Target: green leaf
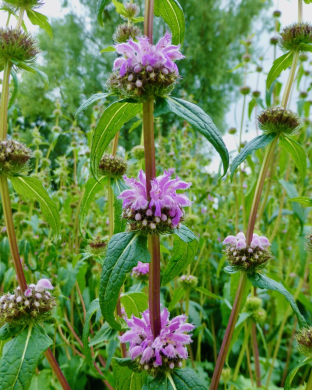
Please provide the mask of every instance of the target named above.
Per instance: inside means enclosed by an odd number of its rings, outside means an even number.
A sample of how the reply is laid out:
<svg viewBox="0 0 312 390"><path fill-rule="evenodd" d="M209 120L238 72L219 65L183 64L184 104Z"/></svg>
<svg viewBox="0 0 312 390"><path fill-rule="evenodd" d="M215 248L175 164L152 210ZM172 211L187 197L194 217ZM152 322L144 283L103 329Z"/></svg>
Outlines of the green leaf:
<svg viewBox="0 0 312 390"><path fill-rule="evenodd" d="M281 72L285 70L290 66L291 66L293 57L293 52L287 52L287 53L278 58L274 61L271 69L269 72L266 82L266 87L268 91L271 85L278 77L281 73Z"/></svg>
<svg viewBox="0 0 312 390"><path fill-rule="evenodd" d="M312 0L302 0L307 4L311 4L312 2Z"/></svg>
<svg viewBox="0 0 312 390"><path fill-rule="evenodd" d="M94 177L98 179L98 168L100 160L105 150L115 135L121 128L123 125L142 111L142 103L131 103L125 99L111 104L104 112L98 123L93 136L91 151L91 170Z"/></svg>
<svg viewBox="0 0 312 390"><path fill-rule="evenodd" d="M17 335L23 328L23 326L13 326L7 323L8 324L6 324L0 328L0 341L5 341Z"/></svg>
<svg viewBox="0 0 312 390"><path fill-rule="evenodd" d="M139 318L141 313L148 309L148 298L146 294L142 292L129 292L121 294L120 300L122 304L123 305L128 318L131 318L132 314L133 315Z"/></svg>
<svg viewBox="0 0 312 390"><path fill-rule="evenodd" d="M150 255L147 248L147 236L142 236L136 232L126 232L124 233L118 233L112 237L108 245L106 255L104 260L101 278L99 296L99 300L102 314L107 322L115 329L120 330L121 328L120 324L116 322L114 312L118 301L119 293L128 273L136 266L139 260L145 263L150 262Z"/></svg>
<svg viewBox="0 0 312 390"><path fill-rule="evenodd" d="M253 98L249 103L248 106L248 117L250 121L251 115L253 110L256 105L257 102L256 99Z"/></svg>
<svg viewBox="0 0 312 390"><path fill-rule="evenodd" d="M192 262L198 250L198 242L197 238L191 230L186 227L182 225L180 229L175 229L175 234L173 248L173 254L168 263L165 271L163 276L162 283L164 285L170 282L173 278L177 276L186 269L188 265Z"/></svg>
<svg viewBox="0 0 312 390"><path fill-rule="evenodd" d="M105 7L108 2L108 0L98 0L97 7L97 17L98 21L103 28L104 26L104 24L103 15Z"/></svg>
<svg viewBox="0 0 312 390"><path fill-rule="evenodd" d="M220 300L224 300L224 298L213 293L208 290L204 287L200 287L196 288L197 291L203 293L209 297L213 299Z"/></svg>
<svg viewBox="0 0 312 390"><path fill-rule="evenodd" d="M53 37L53 34L51 26L48 21L48 18L44 15L38 12L37 12L30 8L26 8L27 15L30 21L33 25L37 25L44 30L45 30L52 40Z"/></svg>
<svg viewBox="0 0 312 390"><path fill-rule="evenodd" d="M143 16L141 17L135 17L131 18L131 22L135 24L137 23L144 22L144 18Z"/></svg>
<svg viewBox="0 0 312 390"><path fill-rule="evenodd" d="M292 139L288 137L284 136L285 137L280 137L280 143L283 148L290 154L294 161L295 165L299 172L302 180L304 180L306 176L307 170L307 157L304 150L301 145Z"/></svg>
<svg viewBox="0 0 312 390"><path fill-rule="evenodd" d="M185 290L182 288L178 288L173 290L173 296L171 300L168 309L170 313L175 307L179 301L183 298L185 294Z"/></svg>
<svg viewBox="0 0 312 390"><path fill-rule="evenodd" d="M114 329L113 329L106 323L105 322L101 328L91 340L88 344L90 347L93 346L97 345L106 341L116 340L118 336L118 332Z"/></svg>
<svg viewBox="0 0 312 390"><path fill-rule="evenodd" d="M214 124L210 117L199 107L194 104L181 99L171 97L167 96L165 99L169 110L184 119L192 125L211 143L219 154L221 158L223 163L224 170L223 177L226 173L229 165L229 157L227 149L216 126Z"/></svg>
<svg viewBox="0 0 312 390"><path fill-rule="evenodd" d="M246 64L243 62L241 63L240 63L233 68L227 71L230 73L231 73L236 70L239 69L239 68L244 66Z"/></svg>
<svg viewBox="0 0 312 390"><path fill-rule="evenodd" d="M153 381L143 387L142 390L201 390L205 390L206 388L202 383L199 378L197 374L191 369L187 368L181 369L175 369L171 371L165 373L161 372L157 375Z"/></svg>
<svg viewBox="0 0 312 390"><path fill-rule="evenodd" d="M289 198L291 198L298 197L298 193L293 183L280 179L279 181L286 191ZM304 211L300 204L294 202L291 206L295 215L296 215L300 222L302 228L302 230L304 225L306 217L304 213Z"/></svg>
<svg viewBox="0 0 312 390"><path fill-rule="evenodd" d="M277 291L283 295L290 304L295 313L297 317L300 328L307 326L306 320L302 315L292 295L287 291L283 285L261 274L257 273L247 273L248 278L253 286L258 288L265 289L273 291Z"/></svg>
<svg viewBox="0 0 312 390"><path fill-rule="evenodd" d="M113 358L113 373L115 381L115 386L116 390L137 390L142 389L148 375L143 371L135 372L126 366L130 359L119 359ZM128 362L122 362L123 360Z"/></svg>
<svg viewBox="0 0 312 390"><path fill-rule="evenodd" d="M284 390L291 390L291 384L295 376L299 369L300 368L308 364L312 361L312 358L307 358L297 364L289 373L286 379L285 383Z"/></svg>
<svg viewBox="0 0 312 390"><path fill-rule="evenodd" d="M51 390L52 388L52 370L50 369L44 369L40 371L39 375L35 375L32 380L29 390Z"/></svg>
<svg viewBox="0 0 312 390"><path fill-rule="evenodd" d="M89 213L91 204L94 198L97 193L104 189L105 185L107 185L108 181L107 177L101 177L98 181L93 178L90 178L87 182L85 186L85 190L82 201L80 211L79 224L79 228L82 235L83 235L83 229L88 230L84 227L86 227L85 221L88 214Z"/></svg>
<svg viewBox="0 0 312 390"><path fill-rule="evenodd" d="M224 267L223 271L228 274L232 274L230 275L238 273L239 271L231 266L227 265L229 266Z"/></svg>
<svg viewBox="0 0 312 390"><path fill-rule="evenodd" d="M291 202L296 202L301 204L302 205L306 207L312 207L312 199L302 196L298 196L300 197L294 197L287 200Z"/></svg>
<svg viewBox="0 0 312 390"><path fill-rule="evenodd" d="M312 46L311 44L307 44L301 43L303 44L300 44L299 48L300 52L312 52Z"/></svg>
<svg viewBox="0 0 312 390"><path fill-rule="evenodd" d="M100 51L101 53L108 52L116 52L116 49L112 46L107 46L107 47L103 49Z"/></svg>
<svg viewBox="0 0 312 390"><path fill-rule="evenodd" d="M52 340L47 335L42 327L38 325L29 325L16 337L5 344L2 357L0 361L0 390L27 390L29 387L36 368L43 354L52 344Z"/></svg>
<svg viewBox="0 0 312 390"><path fill-rule="evenodd" d="M181 6L177 0L155 0L154 14L159 17L162 17L165 22L167 23L171 30L172 34L172 42L174 45L183 44L184 39L185 35L185 20L183 11Z"/></svg>
<svg viewBox="0 0 312 390"><path fill-rule="evenodd" d="M259 150L257 149L263 148L270 144L274 139L277 135L275 133L271 133L269 134L264 134L253 139L244 146L244 147L241 151L234 159L231 165L230 169L231 175L231 179L232 179L236 169L254 150Z"/></svg>
<svg viewBox="0 0 312 390"><path fill-rule="evenodd" d="M119 2L116 0L112 0L112 1L116 8L116 12L125 17L127 17L127 14L124 4Z"/></svg>
<svg viewBox="0 0 312 390"><path fill-rule="evenodd" d="M17 177L10 177L10 181L11 181L16 192L25 197L38 201L40 204L41 210L47 221L53 230L55 239L59 235L60 221L59 212L57 207L48 194L46 190L43 186L41 181L35 178L23 176Z"/></svg>
<svg viewBox="0 0 312 390"><path fill-rule="evenodd" d="M88 107L93 103L96 101L104 99L110 94L106 93L98 93L93 95L79 107L75 114L75 117L82 111Z"/></svg>
<svg viewBox="0 0 312 390"><path fill-rule="evenodd" d="M9 101L8 105L8 109L10 109L14 103L18 93L18 88L19 84L17 75L15 71L13 70L11 70L11 74L13 82L14 88Z"/></svg>
<svg viewBox="0 0 312 390"><path fill-rule="evenodd" d="M95 299L90 305L89 309L86 314L85 324L84 325L82 338L83 346L83 353L85 356L86 363L88 364L93 373L97 376L99 376L99 373L95 370L93 361L89 345L88 338L90 333L90 329L91 319L93 315L100 307L99 303L99 299Z"/></svg>
<svg viewBox="0 0 312 390"><path fill-rule="evenodd" d="M46 90L47 89L49 85L49 80L47 75L42 71L32 66L26 64L22 62L16 62L16 64L18 67L19 68L32 73L34 74L38 74L43 81L45 85Z"/></svg>

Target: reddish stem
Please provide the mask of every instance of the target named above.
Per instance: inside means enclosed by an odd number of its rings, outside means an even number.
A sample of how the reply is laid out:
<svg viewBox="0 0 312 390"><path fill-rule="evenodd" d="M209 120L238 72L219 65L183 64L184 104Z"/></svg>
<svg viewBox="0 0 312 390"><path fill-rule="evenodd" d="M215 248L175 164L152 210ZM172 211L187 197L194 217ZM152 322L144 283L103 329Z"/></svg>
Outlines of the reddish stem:
<svg viewBox="0 0 312 390"><path fill-rule="evenodd" d="M256 324L254 323L252 323L251 333L252 341L252 347L253 351L255 368L256 374L256 381L257 387L261 387L261 374L259 356L259 352L257 340L256 328Z"/></svg>

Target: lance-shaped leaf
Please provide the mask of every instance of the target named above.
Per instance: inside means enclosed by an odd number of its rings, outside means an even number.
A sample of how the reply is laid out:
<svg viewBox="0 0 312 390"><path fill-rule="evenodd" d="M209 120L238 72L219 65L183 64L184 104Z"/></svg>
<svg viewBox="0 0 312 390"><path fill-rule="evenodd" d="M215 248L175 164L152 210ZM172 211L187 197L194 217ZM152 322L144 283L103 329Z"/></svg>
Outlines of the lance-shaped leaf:
<svg viewBox="0 0 312 390"><path fill-rule="evenodd" d="M104 12L105 6L107 5L108 1L109 0L98 0L97 7L97 17L98 21L103 28L104 26L103 14Z"/></svg>
<svg viewBox="0 0 312 390"><path fill-rule="evenodd" d="M143 387L142 390L196 390L205 390L206 388L201 381L198 376L193 370L188 368L182 369L176 369L165 373L161 372L157 375L153 381Z"/></svg>
<svg viewBox="0 0 312 390"><path fill-rule="evenodd" d="M47 221L53 230L55 238L59 235L60 220L59 213L58 209L56 205L49 196L46 190L43 186L40 180L31 177L21 176L16 177L10 177L10 179L16 192L25 197L39 202L41 210Z"/></svg>
<svg viewBox="0 0 312 390"><path fill-rule="evenodd" d="M172 34L172 42L174 45L183 44L184 39L185 35L185 19L183 11L181 6L177 0L155 0L154 14L159 17L162 17L165 22L167 23L171 30Z"/></svg>
<svg viewBox="0 0 312 390"><path fill-rule="evenodd" d="M182 225L180 229L175 229L175 234L173 248L173 255L167 264L165 272L163 276L162 284L164 285L170 282L173 278L177 276L186 269L188 265L192 262L194 258L197 253L198 247L198 242L197 238L191 230L186 227Z"/></svg>
<svg viewBox="0 0 312 390"><path fill-rule="evenodd" d="M293 57L293 52L287 52L287 53L276 59L273 63L271 70L270 70L267 78L266 85L267 90L269 89L271 85L278 77L281 73L281 72L285 70L290 66L291 66Z"/></svg>
<svg viewBox="0 0 312 390"><path fill-rule="evenodd" d="M298 196L300 197L295 197L288 199L288 201L293 202L297 202L306 207L312 207L312 199L302 196Z"/></svg>
<svg viewBox="0 0 312 390"><path fill-rule="evenodd" d="M167 96L166 98L158 99L158 104L162 107L162 111L166 112L165 108L167 104L167 106L169 111L173 112L180 117L184 119L196 128L214 147L219 154L222 160L224 170L223 177L226 173L229 165L229 157L227 149L217 128L211 119L201 108L194 104L186 101L185 100Z"/></svg>
<svg viewBox="0 0 312 390"><path fill-rule="evenodd" d="M0 341L5 341L15 336L23 330L23 326L12 326L12 325L8 323L6 324L0 328Z"/></svg>
<svg viewBox="0 0 312 390"><path fill-rule="evenodd" d="M119 178L115 178L117 179L111 179L110 184L113 190L114 196L115 196L114 203L114 234L121 233L119 232L124 232L126 227L126 220L122 218L122 210L123 212L122 204L122 200L117 198L122 192L128 188L123 179Z"/></svg>
<svg viewBox="0 0 312 390"><path fill-rule="evenodd" d="M289 302L297 317L300 328L307 326L306 320L302 315L293 297L289 291L287 291L283 285L261 274L257 273L247 273L248 278L253 286L258 288L265 289L273 291L277 291L281 293L286 299Z"/></svg>
<svg viewBox="0 0 312 390"><path fill-rule="evenodd" d="M142 261L144 263L148 263L150 260L150 255L147 248L147 238L136 232L125 232L123 233L118 233L112 237L108 245L106 255L104 260L100 283L99 300L102 314L107 322L115 329L120 330L121 328L120 324L116 321L114 312L118 301L119 293L128 273L137 265L138 261Z"/></svg>
<svg viewBox="0 0 312 390"><path fill-rule="evenodd" d="M34 74L38 74L44 83L45 84L45 88L47 89L49 85L49 80L47 74L42 71L38 69L23 62L15 61L16 60L11 60L17 67L24 70Z"/></svg>
<svg viewBox="0 0 312 390"><path fill-rule="evenodd" d="M85 220L87 216L90 209L90 206L94 198L97 193L104 189L105 185L107 185L108 181L107 177L102 177L97 180L93 179L95 178L90 178L87 182L85 186L85 190L81 205L79 222L79 226L81 234L83 234L83 232L85 225Z"/></svg>
<svg viewBox="0 0 312 390"><path fill-rule="evenodd" d="M265 147L273 141L277 134L273 133L268 133L270 134L264 134L257 137L248 142L241 151L234 159L232 163L230 168L231 178L232 179L236 169L254 150L257 150Z"/></svg>
<svg viewBox="0 0 312 390"><path fill-rule="evenodd" d="M118 359L114 358L113 361L113 371L115 382L115 386L117 390L137 390L142 389L146 381L147 375L144 371L134 371L127 366L132 366L133 364L130 359Z"/></svg>
<svg viewBox="0 0 312 390"><path fill-rule="evenodd" d="M29 387L36 368L44 352L49 348L52 343L52 341L47 335L42 327L38 325L29 325L16 337L5 344L0 362L0 390L27 390Z"/></svg>
<svg viewBox="0 0 312 390"><path fill-rule="evenodd" d="M51 39L53 38L53 34L51 26L48 21L48 18L44 15L38 12L37 12L30 8L27 8L26 10L28 18L33 25L37 25L38 26L47 32Z"/></svg>
<svg viewBox="0 0 312 390"><path fill-rule="evenodd" d="M8 104L8 109L11 108L14 103L18 93L18 89L19 85L18 78L16 72L13 70L11 70L11 74L13 82L13 84L14 88L12 93Z"/></svg>
<svg viewBox="0 0 312 390"><path fill-rule="evenodd" d="M307 170L307 157L304 150L301 145L292 139L288 137L284 136L285 137L280 137L280 143L283 148L290 154L295 164L295 165L299 172L302 180L304 180L306 176Z"/></svg>
<svg viewBox="0 0 312 390"><path fill-rule="evenodd" d="M86 359L86 362L89 366L93 373L97 376L99 376L98 372L95 370L93 360L92 358L88 339L90 331L90 322L93 315L96 311L100 309L99 303L99 299L96 299L90 304L88 312L86 313L85 324L83 330L82 343L83 341L83 353Z"/></svg>
<svg viewBox="0 0 312 390"><path fill-rule="evenodd" d="M123 125L142 111L142 104L135 102L129 102L129 99L125 99L112 104L105 110L96 127L93 137L91 151L91 170L94 177L98 179L98 168L100 160L105 150L115 135L121 128Z"/></svg>
<svg viewBox="0 0 312 390"><path fill-rule="evenodd" d="M289 373L286 379L285 383L284 390L291 390L291 384L296 374L300 368L308 364L312 361L312 358L307 358L297 364L296 365Z"/></svg>
<svg viewBox="0 0 312 390"><path fill-rule="evenodd" d="M93 103L96 101L104 99L110 95L107 93L99 93L93 95L81 105L78 109L75 114L75 117L82 111L88 107Z"/></svg>
<svg viewBox="0 0 312 390"><path fill-rule="evenodd" d="M140 317L140 313L144 312L148 307L148 299L146 294L142 292L126 292L128 293L121 294L120 300L123 306L128 317L129 319L133 315L137 317Z"/></svg>

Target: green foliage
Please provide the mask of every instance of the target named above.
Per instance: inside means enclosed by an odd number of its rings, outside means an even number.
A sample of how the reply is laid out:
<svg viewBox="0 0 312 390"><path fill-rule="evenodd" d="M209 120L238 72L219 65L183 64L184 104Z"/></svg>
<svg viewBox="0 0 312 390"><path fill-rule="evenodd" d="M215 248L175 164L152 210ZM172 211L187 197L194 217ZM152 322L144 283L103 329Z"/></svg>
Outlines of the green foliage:
<svg viewBox="0 0 312 390"><path fill-rule="evenodd" d="M117 390L133 390L142 389L145 381L147 377L147 374L143 372L134 372L124 364L121 359L114 359L113 362L114 377Z"/></svg>
<svg viewBox="0 0 312 390"><path fill-rule="evenodd" d="M269 89L273 82L278 78L282 71L286 70L289 66L291 66L293 58L293 52L288 52L283 55L275 60L271 69L268 75L266 83L266 88Z"/></svg>
<svg viewBox="0 0 312 390"><path fill-rule="evenodd" d="M285 136L280 138L280 142L282 147L290 154L294 162L296 167L298 170L302 180L306 179L307 165L307 158L304 150L302 146L291 138Z"/></svg>
<svg viewBox="0 0 312 390"><path fill-rule="evenodd" d="M154 380L148 384L145 385L141 390L150 390L154 389L161 390L204 390L205 388L199 379L197 375L193 370L185 368L186 369L178 369L171 371L173 372L162 373L156 376Z"/></svg>
<svg viewBox="0 0 312 390"><path fill-rule="evenodd" d="M174 45L183 44L185 35L185 19L183 11L178 1L176 0L155 0L155 6L154 11L155 15L162 18L167 23L171 30L172 34L172 42Z"/></svg>

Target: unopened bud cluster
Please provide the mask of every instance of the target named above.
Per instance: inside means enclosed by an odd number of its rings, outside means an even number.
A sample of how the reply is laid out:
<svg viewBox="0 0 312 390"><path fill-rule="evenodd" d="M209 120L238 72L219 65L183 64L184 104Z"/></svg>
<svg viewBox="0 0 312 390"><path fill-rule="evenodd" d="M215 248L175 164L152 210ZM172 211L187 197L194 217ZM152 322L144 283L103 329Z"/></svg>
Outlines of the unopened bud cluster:
<svg viewBox="0 0 312 390"><path fill-rule="evenodd" d="M226 383L231 380L232 376L232 373L231 368L223 368L222 370L221 377L221 381L225 383Z"/></svg>
<svg viewBox="0 0 312 390"><path fill-rule="evenodd" d="M128 23L124 23L120 25L119 25L116 30L113 36L113 39L116 44L121 43L127 42L130 39L134 40L142 36L142 32L140 28L134 25L128 25Z"/></svg>
<svg viewBox="0 0 312 390"><path fill-rule="evenodd" d="M263 236L260 237L256 234L254 234L250 245L247 245L245 235L241 232L234 236L228 236L222 243L227 246L224 252L226 256L229 263L234 269L251 273L258 271L264 268L268 262L272 259L272 254L267 248L270 244L267 238Z"/></svg>
<svg viewBox="0 0 312 390"><path fill-rule="evenodd" d="M245 311L251 313L251 316L255 322L260 324L261 325L265 322L267 315L266 311L262 308L262 301L260 298L256 297L248 297L245 306Z"/></svg>
<svg viewBox="0 0 312 390"><path fill-rule="evenodd" d="M304 45L312 43L312 26L308 23L296 23L286 27L281 31L280 36L281 36L280 41L280 45L283 49L293 51L306 51Z"/></svg>
<svg viewBox="0 0 312 390"><path fill-rule="evenodd" d="M138 159L136 160L140 160L144 159L145 155L145 151L144 146L137 145L139 146L135 146L131 151L132 154L134 158Z"/></svg>
<svg viewBox="0 0 312 390"><path fill-rule="evenodd" d="M312 252L312 232L310 232L306 237L307 240L306 241L305 249L309 252Z"/></svg>
<svg viewBox="0 0 312 390"><path fill-rule="evenodd" d="M195 288L198 284L198 279L196 276L190 275L183 275L179 278L179 282L182 287L187 288Z"/></svg>
<svg viewBox="0 0 312 390"><path fill-rule="evenodd" d="M126 173L127 169L127 164L125 160L122 157L110 155L108 154L104 154L100 161L99 166L99 170L102 175L105 176L121 177L122 176Z"/></svg>
<svg viewBox="0 0 312 390"><path fill-rule="evenodd" d="M172 219L175 215L176 211L169 208L162 208L160 217L155 216L155 207L144 209L134 210L130 207L123 209L122 217L128 220L129 226L129 231L134 231L139 230L147 234L160 234L171 233L173 229L180 227L180 223L177 226L172 223ZM185 212L181 207L181 217L180 222L184 222L184 218Z"/></svg>
<svg viewBox="0 0 312 390"><path fill-rule="evenodd" d="M108 237L100 238L102 237L98 237L92 241L90 241L86 249L86 252L93 255L97 256L104 255L106 251L109 238Z"/></svg>
<svg viewBox="0 0 312 390"><path fill-rule="evenodd" d="M297 342L298 343L297 348L300 354L307 357L311 358L312 356L312 328L311 326L307 328L302 328L295 336L295 338Z"/></svg>
<svg viewBox="0 0 312 390"><path fill-rule="evenodd" d="M35 40L28 34L18 30L5 28L7 29L0 29L0 61L2 62L5 60L14 60L20 62L24 62L29 63L35 60L36 55L39 53Z"/></svg>
<svg viewBox="0 0 312 390"><path fill-rule="evenodd" d="M278 107L270 107L262 112L258 117L259 126L261 130L267 133L287 134L289 135L295 133L301 125L300 119L298 115L292 111L284 108Z"/></svg>
<svg viewBox="0 0 312 390"><path fill-rule="evenodd" d="M179 77L176 72L171 72L164 66L157 68L150 65L144 66L139 64L130 70L122 77L118 72L113 72L109 77L107 84L108 89L111 93L120 95L125 98L134 98L144 102L150 97L167 95L172 91Z"/></svg>
<svg viewBox="0 0 312 390"><path fill-rule="evenodd" d="M53 309L57 306L55 299L47 289L43 287L38 283L37 285L33 284L30 284L25 292L22 292L19 287L14 290L13 294L7 293L0 298L0 322L6 322L15 325L19 324L24 325L34 322L42 322L47 320L51 315Z"/></svg>
<svg viewBox="0 0 312 390"><path fill-rule="evenodd" d="M32 155L32 151L23 144L13 140L0 141L0 174L13 175L27 173L28 169L28 163Z"/></svg>

